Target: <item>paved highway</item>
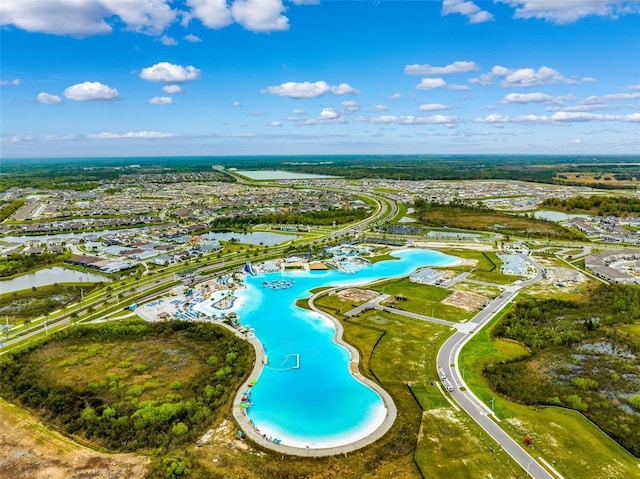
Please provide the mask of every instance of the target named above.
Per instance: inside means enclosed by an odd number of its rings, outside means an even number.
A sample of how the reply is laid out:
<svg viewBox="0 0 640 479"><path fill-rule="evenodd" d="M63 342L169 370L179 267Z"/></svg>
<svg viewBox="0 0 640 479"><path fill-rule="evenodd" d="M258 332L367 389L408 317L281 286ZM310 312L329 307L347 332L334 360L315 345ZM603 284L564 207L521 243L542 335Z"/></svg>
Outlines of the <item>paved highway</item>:
<svg viewBox="0 0 640 479"><path fill-rule="evenodd" d="M542 279L542 269L530 258L525 258L537 272L533 278L508 287L505 291L474 317L468 324L476 325L468 332L458 331L445 342L439 351L437 357L437 368L443 370L447 377L454 387L450 394L452 399L480 425L531 477L537 479L555 479L552 475L545 469L521 446L504 431L492 418L493 412L470 391L459 372L458 363L458 356L465 343L477 332L483 327L518 294L519 290Z"/></svg>

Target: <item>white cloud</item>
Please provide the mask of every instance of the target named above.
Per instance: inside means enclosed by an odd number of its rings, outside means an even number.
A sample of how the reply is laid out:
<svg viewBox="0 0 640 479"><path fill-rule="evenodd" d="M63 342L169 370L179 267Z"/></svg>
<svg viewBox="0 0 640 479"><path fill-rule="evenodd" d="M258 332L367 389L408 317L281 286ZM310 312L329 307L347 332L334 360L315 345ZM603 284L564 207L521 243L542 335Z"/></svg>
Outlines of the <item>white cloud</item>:
<svg viewBox="0 0 640 479"><path fill-rule="evenodd" d="M178 43L176 39L166 35L163 35L159 40L163 45L168 46L174 46L178 45Z"/></svg>
<svg viewBox="0 0 640 479"><path fill-rule="evenodd" d="M48 0L39 1L27 0L3 0L0 4L0 21L2 25L13 25L26 31L83 37L92 35L110 33L113 27L104 20L119 17L126 29L149 34L158 34L177 18L177 11L171 9L168 0Z"/></svg>
<svg viewBox="0 0 640 479"><path fill-rule="evenodd" d="M437 103L432 103L430 104L424 104L420 105L419 110L422 111L437 111L446 110L450 109L450 107L446 105Z"/></svg>
<svg viewBox="0 0 640 479"><path fill-rule="evenodd" d="M501 101L503 103L521 104L530 103L546 103L554 101L555 98L552 96L547 94L536 92L538 93L529 93L525 94L519 93L511 93L506 95Z"/></svg>
<svg viewBox="0 0 640 479"><path fill-rule="evenodd" d="M567 121L580 122L587 121L600 120L605 119L605 115L583 112L574 112L560 111L553 114L550 118L553 121Z"/></svg>
<svg viewBox="0 0 640 479"><path fill-rule="evenodd" d="M166 62L161 62L149 67L143 68L139 76L143 79L148 81L174 83L181 83L195 80L200 78L200 70L191 65L186 67L179 65L173 64Z"/></svg>
<svg viewBox="0 0 640 479"><path fill-rule="evenodd" d="M323 108L319 116L320 119L325 120L332 120L336 119L340 116L338 112L335 109L331 108Z"/></svg>
<svg viewBox="0 0 640 479"><path fill-rule="evenodd" d="M443 0L442 9L442 15L444 16L452 14L460 14L467 17L469 19L469 23L474 24L482 23L493 20L493 15L477 6L475 3L469 0Z"/></svg>
<svg viewBox="0 0 640 479"><path fill-rule="evenodd" d="M19 86L20 84L20 80L18 79L14 79L12 80L0 80L0 86L8 86L6 85Z"/></svg>
<svg viewBox="0 0 640 479"><path fill-rule="evenodd" d="M352 94L356 94L360 92L354 88L346 83L342 83L334 87L333 85L331 88L331 92L337 95Z"/></svg>
<svg viewBox="0 0 640 479"><path fill-rule="evenodd" d="M40 103L47 104L58 104L62 103L62 99L57 95L42 92L37 95L37 99Z"/></svg>
<svg viewBox="0 0 640 479"><path fill-rule="evenodd" d="M425 90L429 90L438 88L446 85L446 82L441 78L423 78L420 83L415 87L418 89Z"/></svg>
<svg viewBox="0 0 640 479"><path fill-rule="evenodd" d="M526 115L512 117L507 115L491 114L483 118L476 118L475 122L482 123L502 124L509 123L567 123L597 121L640 122L640 113L634 113L626 115L607 115L576 111L559 111L550 116Z"/></svg>
<svg viewBox="0 0 640 479"><path fill-rule="evenodd" d="M182 89L180 85L172 84L170 85L164 85L162 88L163 91L168 94L174 94L181 93Z"/></svg>
<svg viewBox="0 0 640 479"><path fill-rule="evenodd" d="M617 101L621 101L640 100L640 92L638 93L620 93L610 94L599 96L594 95L586 98L581 101L580 100L580 104L587 105L597 104Z"/></svg>
<svg viewBox="0 0 640 479"><path fill-rule="evenodd" d="M273 121L269 123L268 126L275 127L281 127L282 125L283 124L279 121Z"/></svg>
<svg viewBox="0 0 640 479"><path fill-rule="evenodd" d="M149 99L149 103L152 104L159 105L163 105L172 104L173 100L171 97L166 97L156 96Z"/></svg>
<svg viewBox="0 0 640 479"><path fill-rule="evenodd" d="M623 90L634 91L640 91L640 84L637 84L633 85L629 85L625 86L622 88Z"/></svg>
<svg viewBox="0 0 640 479"><path fill-rule="evenodd" d="M528 87L556 83L560 83L575 84L595 81L593 78L587 77L580 79L575 77L567 78L555 69L545 66L540 67L537 71L532 68L510 69L496 64L492 69L490 73L482 74L480 77L469 80L470 83L485 86L492 84L495 77L503 77L501 83L501 87L505 88L512 87Z"/></svg>
<svg viewBox="0 0 640 479"><path fill-rule="evenodd" d="M277 86L270 86L260 91L263 93L268 93L280 96L286 96L292 98L316 98L330 92L339 95L350 93L359 93L352 87L345 83L333 87L324 81L318 81L316 82L287 82Z"/></svg>
<svg viewBox="0 0 640 479"><path fill-rule="evenodd" d="M452 84L448 84L447 87L448 89L453 90L461 91L465 91L469 90L469 87L466 85Z"/></svg>
<svg viewBox="0 0 640 479"><path fill-rule="evenodd" d="M65 89L64 96L69 99L79 101L106 101L118 99L118 90L110 87L99 82L85 82L79 84L73 85Z"/></svg>
<svg viewBox="0 0 640 479"><path fill-rule="evenodd" d="M104 21L104 17L108 16L110 12L103 4L93 1L83 0L72 2L61 0L49 0L42 2L38 2L19 0L3 0L0 4L0 25L14 25L19 28L28 31L63 35L67 34L79 36L85 36L111 32L111 26Z"/></svg>
<svg viewBox="0 0 640 479"><path fill-rule="evenodd" d="M185 36L184 39L185 40L192 43L198 43L202 41L201 38L193 34L189 34Z"/></svg>
<svg viewBox="0 0 640 479"><path fill-rule="evenodd" d="M545 116L529 115L523 115L516 117L512 117L507 115L495 114L490 114L483 118L476 118L474 122L483 123L497 124L512 123L544 123L548 121L549 117Z"/></svg>
<svg viewBox="0 0 640 479"><path fill-rule="evenodd" d="M386 111L389 109L386 105L380 104L378 104L374 106L374 110L377 111Z"/></svg>
<svg viewBox="0 0 640 479"><path fill-rule="evenodd" d="M216 29L222 28L227 26L233 22L232 16L227 4L227 0L187 0L186 5L192 9L191 14L202 22L206 27Z"/></svg>
<svg viewBox="0 0 640 479"><path fill-rule="evenodd" d="M91 134L87 135L87 138L94 139L145 139L168 138L177 137L178 135L174 133L163 132L153 131L140 131L136 132L117 133L109 132L104 132L96 134Z"/></svg>
<svg viewBox="0 0 640 479"><path fill-rule="evenodd" d="M171 23L175 20L178 12L171 9L170 4L172 2L165 0L146 0L142 1L130 0L99 0L111 13L117 15L126 24L127 29L150 34L159 34ZM79 3L77 0L73 3Z"/></svg>
<svg viewBox="0 0 640 479"><path fill-rule="evenodd" d="M569 1L555 0L498 0L515 8L514 18L528 19L533 18L543 19L558 24L565 24L572 23L584 17L591 16L606 16L616 20L619 15L640 13L640 7L636 0L573 0Z"/></svg>
<svg viewBox="0 0 640 479"><path fill-rule="evenodd" d="M401 98L403 96L399 93L393 93L389 98L390 100L395 101Z"/></svg>
<svg viewBox="0 0 640 479"><path fill-rule="evenodd" d="M543 66L536 71L531 68L526 68L509 71L502 82L502 86L510 87L517 86L527 87L531 86L562 82L566 82L564 76L557 71L549 67Z"/></svg>
<svg viewBox="0 0 640 479"><path fill-rule="evenodd" d="M233 107L237 107L241 106L241 103L238 101L234 101L232 104Z"/></svg>
<svg viewBox="0 0 640 479"><path fill-rule="evenodd" d="M443 124L456 124L460 122L459 117L440 115L435 115L423 117L418 117L410 115L405 116L403 115L380 115L382 116L366 117L362 117L357 120L369 123L380 124L395 123L405 125Z"/></svg>
<svg viewBox="0 0 640 479"><path fill-rule="evenodd" d="M280 14L285 10L282 0L235 0L231 7L231 13L235 21L242 25L245 29L256 32L284 31L289 29L288 18Z"/></svg>
<svg viewBox="0 0 640 479"><path fill-rule="evenodd" d="M457 61L443 67L432 66L428 64L414 64L405 66L405 73L411 75L438 75L462 73L479 70L479 66L473 61Z"/></svg>
<svg viewBox="0 0 640 479"><path fill-rule="evenodd" d="M294 109L293 111L292 109L292 114L299 115L303 115L307 113L304 110L300 109Z"/></svg>
<svg viewBox="0 0 640 479"><path fill-rule="evenodd" d="M348 100L350 101L343 101L341 104L347 111L352 112L358 111L360 108L360 106L358 102L353 100Z"/></svg>

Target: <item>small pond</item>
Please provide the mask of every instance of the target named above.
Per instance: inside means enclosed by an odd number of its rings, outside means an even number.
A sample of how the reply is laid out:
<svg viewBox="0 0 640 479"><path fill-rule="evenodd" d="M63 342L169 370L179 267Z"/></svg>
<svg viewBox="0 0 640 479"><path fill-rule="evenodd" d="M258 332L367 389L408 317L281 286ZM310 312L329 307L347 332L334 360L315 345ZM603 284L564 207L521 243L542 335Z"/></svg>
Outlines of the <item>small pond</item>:
<svg viewBox="0 0 640 479"><path fill-rule="evenodd" d="M78 271L61 267L52 267L50 268L42 269L32 273L21 275L9 280L4 280L0 281L0 294L3 294L12 292L22 290L59 283L84 283L107 282L111 280L107 277L99 274Z"/></svg>

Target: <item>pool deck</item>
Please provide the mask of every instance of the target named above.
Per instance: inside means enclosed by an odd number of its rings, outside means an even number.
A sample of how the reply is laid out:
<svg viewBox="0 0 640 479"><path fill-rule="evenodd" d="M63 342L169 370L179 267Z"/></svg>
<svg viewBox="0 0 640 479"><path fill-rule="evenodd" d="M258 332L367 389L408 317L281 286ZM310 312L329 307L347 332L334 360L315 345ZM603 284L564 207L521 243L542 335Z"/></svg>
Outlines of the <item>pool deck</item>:
<svg viewBox="0 0 640 479"><path fill-rule="evenodd" d="M246 414L246 410L240 406L241 399L247 391L251 389L250 383L258 379L264 366L265 358L263 344L253 335L241 336L252 344L256 352L256 362L249 376L238 390L233 403L233 416L239 424L245 435L258 444L274 451L289 455L311 457L317 457L337 455L355 451L372 443L386 434L393 424L397 415L397 409L390 395L378 384L368 379L359 372L359 354L357 349L343 341L343 327L341 323L331 316L320 310L316 307L313 301L317 295L313 295L309 300L308 304L313 311L331 319L337 329L333 340L349 351L350 355L349 369L355 378L375 391L382 398L386 412L384 420L376 430L359 440L340 446L322 448L308 447L304 448L275 443L262 435ZM326 294L326 290L317 294Z"/></svg>

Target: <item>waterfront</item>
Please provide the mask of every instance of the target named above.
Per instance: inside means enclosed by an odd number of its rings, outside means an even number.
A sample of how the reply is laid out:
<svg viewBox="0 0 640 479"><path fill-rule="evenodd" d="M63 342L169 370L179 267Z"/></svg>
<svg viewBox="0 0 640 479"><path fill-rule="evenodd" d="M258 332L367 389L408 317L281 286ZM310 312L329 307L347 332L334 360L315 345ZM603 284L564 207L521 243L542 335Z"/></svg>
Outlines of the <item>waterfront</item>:
<svg viewBox="0 0 640 479"><path fill-rule="evenodd" d="M369 283L378 279L405 275L422 266L444 266L454 264L458 259L437 252L424 250L405 250L392 253L400 259L371 264L350 275L335 271L290 271L246 277L248 300L238 312L242 326L252 329L264 348L266 361L257 383L247 391L252 405L246 409L249 418L261 434L280 441L284 445L316 449L343 446L368 436L381 426L387 414L387 409L379 394L355 378L349 369L350 353L335 341L336 328L333 319L295 306L295 300L309 297L311 289L323 286L343 286ZM261 288L264 279L294 281L289 289Z"/></svg>

